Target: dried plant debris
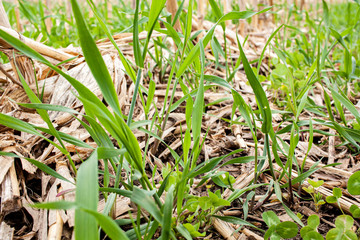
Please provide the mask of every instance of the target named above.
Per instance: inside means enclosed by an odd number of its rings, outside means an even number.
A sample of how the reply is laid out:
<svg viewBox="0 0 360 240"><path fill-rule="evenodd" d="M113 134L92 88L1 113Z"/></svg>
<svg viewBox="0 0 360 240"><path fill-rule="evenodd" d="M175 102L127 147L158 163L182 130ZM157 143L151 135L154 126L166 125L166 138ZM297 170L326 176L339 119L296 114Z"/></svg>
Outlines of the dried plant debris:
<svg viewBox="0 0 360 240"><path fill-rule="evenodd" d="M30 66L27 58L17 52L11 63L1 64L0 75L1 113L31 125L32 131L24 131L28 125L17 128L5 124L0 126L0 148L3 153L0 157L1 205L0 239L73 239L76 221L74 208L59 209L33 208L33 204L59 201L76 202L77 174L98 148L104 149L103 158L98 160L98 179L101 190L94 210L112 218L126 233L129 238L137 238L150 222L158 221L157 214L166 215L166 206L171 210L168 221L178 225L177 236L205 239L263 239L266 229L271 228L263 213L274 211L280 223L296 222L297 226L306 225L306 219L316 214L320 221L316 231L325 236L329 230L338 227L333 219L343 214L353 215L355 206L360 206L360 198L347 190L348 179L360 169L358 150L359 104L357 66L352 73L340 66L316 65L316 54L304 40L321 40L310 23L306 28L310 31L309 37L299 30L285 36L272 34L279 24L270 13L260 15L256 22L248 23L233 19L214 27L214 21L205 20L194 14L188 19L191 23L184 22L187 10L183 9L181 23L188 28L177 39L172 31L181 31L180 22L172 26L161 21L149 38L147 30L139 33L124 32L112 36L122 56L108 38L95 41L112 82L121 114L110 120L123 121L123 132L128 122L133 135L135 142L143 159L140 171L130 160L133 154L114 134L116 130L104 127L102 120L94 111L116 112L95 75L83 46L55 49L20 35L4 26L0 28L14 35L62 69L69 76L86 86L103 104L104 108L90 109L83 97L66 78L45 64L33 59ZM31 99L15 70L15 62L22 67L26 82L42 103L61 106L58 111L46 108L53 130L39 109L30 108ZM173 196L171 184L180 185L181 175L190 173L194 176L180 189L187 194ZM196 47L203 50L179 77L177 71ZM144 44L148 40L141 69L134 47L134 39ZM329 61L345 63L337 56L349 53L329 49ZM158 213L144 207L140 200L164 206ZM289 15L290 20L305 16L305 12L296 6L296 16ZM205 34L214 30L213 36L208 45L203 44ZM360 226L359 218L355 218L353 232L357 232ZM161 190L167 194L156 194L144 188ZM151 238L155 239L164 233L158 229ZM101 238L106 239L107 229L102 226ZM284 14L285 6L278 6L278 15ZM8 57L13 50L8 46L3 51ZM266 101L271 111L268 119L266 114ZM188 38L187 49L183 48L183 38ZM285 47L280 46L286 37L290 40ZM98 125L97 131L89 131L89 126ZM135 232L132 220L136 221L139 232ZM342 86L335 79L349 81ZM268 130L264 131L265 121L270 121ZM140 69L141 78L136 78L136 69ZM341 189L341 196L335 197L337 189ZM116 160L115 150L123 157ZM53 131L63 134L59 140ZM293 239L301 239L300 231ZM333 41L338 36L332 31ZM129 65L135 75L129 74ZM313 81L317 73L320 80Z"/></svg>

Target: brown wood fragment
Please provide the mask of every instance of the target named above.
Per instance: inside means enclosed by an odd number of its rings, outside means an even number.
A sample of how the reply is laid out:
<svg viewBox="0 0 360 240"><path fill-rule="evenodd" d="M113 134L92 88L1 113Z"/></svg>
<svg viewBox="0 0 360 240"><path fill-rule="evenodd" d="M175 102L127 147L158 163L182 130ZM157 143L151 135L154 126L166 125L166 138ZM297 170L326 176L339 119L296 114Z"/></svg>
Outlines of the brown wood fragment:
<svg viewBox="0 0 360 240"><path fill-rule="evenodd" d="M14 158L6 156L0 156L0 182L3 182L4 179L11 166L13 165L14 159Z"/></svg>
<svg viewBox="0 0 360 240"><path fill-rule="evenodd" d="M265 239L264 238L258 235L250 230L246 228L242 229L241 232L243 232L247 237L248 235L248 239L250 239L251 236L253 238L251 239L261 240Z"/></svg>
<svg viewBox="0 0 360 240"><path fill-rule="evenodd" d="M12 228L3 221L2 223L1 221L0 228L0 239L5 240L13 240L14 230L14 228Z"/></svg>
<svg viewBox="0 0 360 240"><path fill-rule="evenodd" d="M66 201L70 201L71 202L75 201L75 191L70 190L74 190L75 186L75 185L65 181L57 179L57 182L60 183L61 187L58 191L69 191L62 196L60 197L62 198ZM66 161L62 161L58 160L56 164L56 171L61 175L73 183L75 182L72 176L71 175L70 170L68 166ZM73 227L75 223L75 210L69 209L71 210L66 210L66 217L67 218L63 217L63 221L68 223L69 227Z"/></svg>
<svg viewBox="0 0 360 240"><path fill-rule="evenodd" d="M176 0L167 0L166 4L166 8L168 12L170 12L172 16L172 20L173 20L178 9L177 2ZM181 31L181 28L179 20L177 20L174 26L174 29L177 31Z"/></svg>
<svg viewBox="0 0 360 240"><path fill-rule="evenodd" d="M238 233L234 233L235 230L232 228L230 224L219 219L215 218L213 220L213 225L216 230L222 235L224 239L231 240L236 240L239 236L240 234Z"/></svg>
<svg viewBox="0 0 360 240"><path fill-rule="evenodd" d="M334 129L330 129L329 132L330 135L331 133L331 136L329 136L329 140L328 153L329 154L328 157L328 164L330 164L334 163L336 151L335 153L335 137L336 131Z"/></svg>
<svg viewBox="0 0 360 240"><path fill-rule="evenodd" d="M0 26L0 29L11 35L16 38L17 38L23 42L31 48L41 54L52 58L56 60L63 61L73 57L75 56L65 53L61 51L48 46L21 35L8 27L2 26ZM0 47L1 45L1 40L0 42Z"/></svg>
<svg viewBox="0 0 360 240"><path fill-rule="evenodd" d="M22 206L20 196L19 184L17 178L15 167L13 163L5 177L1 185L1 213L5 215L9 213L18 211L20 210Z"/></svg>
<svg viewBox="0 0 360 240"><path fill-rule="evenodd" d="M49 226L49 229L48 240L61 240L62 235L63 225L64 224L62 218L60 214L60 211L56 211L56 222L53 224Z"/></svg>

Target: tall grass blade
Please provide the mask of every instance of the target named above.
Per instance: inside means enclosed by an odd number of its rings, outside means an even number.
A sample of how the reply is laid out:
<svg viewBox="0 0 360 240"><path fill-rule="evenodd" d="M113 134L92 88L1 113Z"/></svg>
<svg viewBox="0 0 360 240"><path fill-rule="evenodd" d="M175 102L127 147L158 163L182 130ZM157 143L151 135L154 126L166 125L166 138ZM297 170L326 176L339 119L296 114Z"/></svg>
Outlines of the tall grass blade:
<svg viewBox="0 0 360 240"><path fill-rule="evenodd" d="M170 239L171 227L173 206L174 194L174 185L172 185L169 189L169 190L166 196L163 213L164 215L162 226L162 228L161 239L166 240L166 239Z"/></svg>
<svg viewBox="0 0 360 240"><path fill-rule="evenodd" d="M78 171L76 179L76 194L75 199L77 205L88 210L97 211L98 197L99 192L98 179L98 165L97 154L95 150L91 155L86 161L82 163ZM99 236L96 218L92 215L79 209L75 209L75 239L79 239L98 240Z"/></svg>
<svg viewBox="0 0 360 240"><path fill-rule="evenodd" d="M271 128L272 128L272 119L271 110L265 92L260 83L258 79L254 73L246 57L242 47L238 38L237 36L237 39L240 52L240 54L244 67L245 72L249 82L253 90L256 97L259 108L262 114L263 121L262 128L263 133L269 133Z"/></svg>
<svg viewBox="0 0 360 240"><path fill-rule="evenodd" d="M73 11L76 21L78 32L80 40L80 44L86 61L94 77L97 82L106 101L110 105L114 112L121 116L121 111L118 99L113 82L110 75L106 65L98 48L88 29L81 12L78 4L76 0L71 0L72 7Z"/></svg>
<svg viewBox="0 0 360 240"><path fill-rule="evenodd" d="M139 7L140 1L138 0L136 0L136 5L134 17L133 30L133 48L136 65L141 68L143 68L144 64L144 60L141 53L139 37L139 28L138 24L139 12Z"/></svg>
<svg viewBox="0 0 360 240"><path fill-rule="evenodd" d="M120 59L127 73L133 81L135 81L136 75L134 70L129 63L129 62L125 57L120 49L118 45L115 41L111 33L97 11L95 5L92 0L87 0L91 8L100 24L103 31L105 31L106 34L109 39L118 52L119 54Z"/></svg>
<svg viewBox="0 0 360 240"><path fill-rule="evenodd" d="M147 37L143 52L142 58L144 62L144 60L147 52L149 42L154 28L157 22L159 16L161 12L165 5L166 0L152 0L151 5L149 16L149 20L147 26Z"/></svg>
<svg viewBox="0 0 360 240"><path fill-rule="evenodd" d="M197 141L200 137L203 111L204 99L204 69L205 65L204 46L202 43L202 40L200 40L200 48L201 72L200 83L197 94L194 104L194 109L192 112L192 129L194 141Z"/></svg>

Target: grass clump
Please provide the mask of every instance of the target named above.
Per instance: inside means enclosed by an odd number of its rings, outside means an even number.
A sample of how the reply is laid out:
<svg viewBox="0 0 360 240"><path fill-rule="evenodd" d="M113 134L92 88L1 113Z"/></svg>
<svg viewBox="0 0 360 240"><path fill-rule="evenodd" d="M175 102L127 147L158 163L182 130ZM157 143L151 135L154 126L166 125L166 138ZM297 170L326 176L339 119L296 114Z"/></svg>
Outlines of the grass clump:
<svg viewBox="0 0 360 240"><path fill-rule="evenodd" d="M75 185L75 201L58 201L32 204L35 208L58 210L75 209L75 239L99 239L105 234L112 239L188 239L206 237L213 222L219 221L250 228L268 239L285 239L300 236L304 239L355 239L356 235L352 228L354 221L359 215L358 206L354 203L349 210L352 216L345 214L340 204L343 194L341 188L333 188L333 195L325 197L327 202L339 206L342 214L336 217L335 226L322 236L318 231L320 219L317 215L308 215L306 227L297 207L298 201L312 199L315 212L321 212L320 206L327 205L320 190L327 184L322 180L311 180L316 172L328 167L334 168L340 163L315 161L310 167L305 165L319 134L337 138L350 155L358 153L360 115L350 96L357 96L358 68L358 39L359 5L352 3L330 6L323 0L321 17L313 19L310 13L293 6L278 5L257 11L231 11L225 14L223 6L214 0L209 1L211 9L208 18L214 22L208 30L193 32L192 20L195 14L195 1L190 0L187 12L183 10L185 0L181 1L174 20L165 9L166 1L135 1L134 11L122 1L109 12L107 1L98 5L88 0L89 9L83 11L77 0L71 0L72 15L68 17L65 6L55 6L51 15L45 16L47 10L40 1L37 6L21 0L19 8L32 25L23 34L55 47L64 47L72 43L80 46L85 60L102 94L102 100L87 86L71 76L67 72L1 29L0 37L20 52L46 66L68 81L76 91L75 95L81 101L84 111L77 111L68 107L46 104L31 88L18 71L22 85L31 103L18 103L23 107L35 109L47 126L40 127L4 113L0 113L0 124L17 131L35 135L60 151L66 157L75 181L70 181L42 162L29 158L25 159L47 174ZM254 151L250 156L245 149L230 149L216 157L206 157L206 145L212 130L203 126L206 116L211 116L209 109L212 105L221 104L230 98L233 102L229 112L230 120L216 115L216 121L225 120L234 128L247 128ZM275 17L276 28L266 42L257 59L249 61L245 47L247 43L236 34L236 49L229 42L226 34L227 22L236 22L271 11L280 15L280 9L285 9L286 21L279 23L280 19ZM111 75L95 40L106 37L113 44L127 78L133 87L127 111L122 107ZM62 111L73 116L96 144L92 145L59 130L50 117L48 111ZM179 125L181 147L174 150L165 135L171 114L176 112L184 115ZM273 210L264 211L260 216L264 224L256 224L249 220L251 214L264 209L264 204L274 197L288 217L286 221L281 220ZM252 164L252 172L241 180L247 182L239 189L239 181L223 168L232 165ZM112 219L118 197L129 199L133 207L127 219ZM132 31L132 59L117 43L113 35L122 31ZM245 73L247 88L252 90L254 101L250 104L235 83L238 71ZM68 149L68 144L87 149L90 154L77 165ZM205 94L212 93L221 87L228 97L208 103ZM358 195L358 173L349 177L348 188L349 194ZM168 149L171 161L165 163L159 162L158 148ZM223 210L234 206L242 210L241 216L224 216ZM164 84L163 105L158 107L157 88ZM298 154L305 133L307 137L305 153L301 160ZM14 5L7 4L10 22L15 25ZM356 20L336 14L340 9L356 15ZM267 75L260 71L264 58L269 62L269 71ZM98 212L99 198L104 199L105 205L102 212ZM144 120L137 118L137 108L144 112ZM137 136L139 132L144 136L144 144L139 144ZM46 28L45 19L52 19L52 29ZM208 60L208 44L215 58ZM222 69L222 78L210 72ZM281 114L281 121L275 126L274 117ZM2 155L16 158L21 156L2 152ZM175 28L178 19L182 30L178 33ZM231 57L235 50L239 55L235 62ZM321 131L318 126L324 126L333 132ZM273 54L271 58L264 57L269 49ZM215 32L222 29L222 40ZM322 94L321 105L315 97ZM151 165L150 157L160 165ZM104 170L98 170L101 162Z"/></svg>

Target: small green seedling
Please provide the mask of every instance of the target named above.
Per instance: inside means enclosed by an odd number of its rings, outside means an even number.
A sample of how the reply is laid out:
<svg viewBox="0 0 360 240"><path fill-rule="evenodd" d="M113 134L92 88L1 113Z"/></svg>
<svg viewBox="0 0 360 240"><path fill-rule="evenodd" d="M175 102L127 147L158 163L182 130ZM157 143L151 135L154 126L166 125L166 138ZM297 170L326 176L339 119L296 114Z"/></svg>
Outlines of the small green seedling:
<svg viewBox="0 0 360 240"><path fill-rule="evenodd" d="M339 199L341 198L342 194L342 192L340 188L336 188L336 186L333 190L333 195L326 197L326 201L331 204L333 203L337 203L341 211L343 212L343 211L340 204L339 203Z"/></svg>
<svg viewBox="0 0 360 240"><path fill-rule="evenodd" d="M322 234L318 233L317 228L319 226L320 222L320 218L316 215L311 215L307 220L308 225L304 227L300 230L300 234L303 239L306 240L321 240L325 239L320 235Z"/></svg>
<svg viewBox="0 0 360 240"><path fill-rule="evenodd" d="M324 183L324 181L323 180L315 181L308 179L308 183L311 185L308 187L303 187L304 190L308 193L309 193L313 200L315 205L315 211L318 212L319 212L320 208L321 205L325 204L325 202L321 193L315 191L315 189L323 185Z"/></svg>
<svg viewBox="0 0 360 240"><path fill-rule="evenodd" d="M206 236L206 232L201 233L198 231L199 229L200 224L198 223L194 224L186 223L182 225L189 231L189 232L193 238L201 237L205 237Z"/></svg>
<svg viewBox="0 0 360 240"><path fill-rule="evenodd" d="M290 221L280 222L280 220L276 214L272 211L267 211L262 214L262 218L269 228L266 232L264 236L264 239L279 240L283 238L286 239L293 238L297 235L298 231L298 227L296 223Z"/></svg>
<svg viewBox="0 0 360 240"><path fill-rule="evenodd" d="M332 229L328 232L326 236L326 240L358 240L356 233L352 230L353 224L354 224L354 220L351 216L347 215L341 215L337 217L335 221L335 225L336 227Z"/></svg>

